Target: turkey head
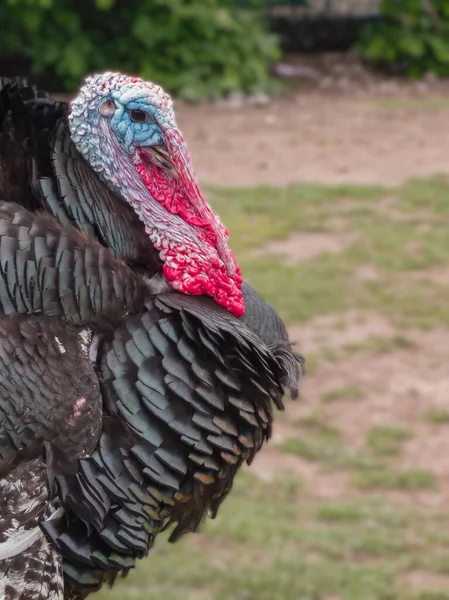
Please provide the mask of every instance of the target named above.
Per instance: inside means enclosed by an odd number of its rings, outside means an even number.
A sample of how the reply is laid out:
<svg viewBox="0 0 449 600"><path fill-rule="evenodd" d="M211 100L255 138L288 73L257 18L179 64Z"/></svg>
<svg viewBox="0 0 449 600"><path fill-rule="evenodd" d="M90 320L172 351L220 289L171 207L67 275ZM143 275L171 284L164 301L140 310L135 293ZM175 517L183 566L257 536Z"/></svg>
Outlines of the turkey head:
<svg viewBox="0 0 449 600"><path fill-rule="evenodd" d="M172 99L159 86L137 78L114 73L105 73L89 77L77 97L72 103L69 117L71 136L78 150L109 187L132 206L142 222L163 263L163 272L172 288L184 294L211 296L219 304L239 318L245 313L240 269L228 244L228 232L206 202L199 187L185 142L175 120Z"/></svg>

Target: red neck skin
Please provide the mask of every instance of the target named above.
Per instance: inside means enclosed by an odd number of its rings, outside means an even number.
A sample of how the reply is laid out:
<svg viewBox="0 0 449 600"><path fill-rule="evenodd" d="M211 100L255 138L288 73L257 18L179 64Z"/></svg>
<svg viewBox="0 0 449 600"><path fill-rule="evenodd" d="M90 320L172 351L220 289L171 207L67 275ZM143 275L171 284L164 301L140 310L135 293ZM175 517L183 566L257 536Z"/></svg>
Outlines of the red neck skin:
<svg viewBox="0 0 449 600"><path fill-rule="evenodd" d="M135 163L135 167L152 198L160 204L169 214L178 216L189 226L184 236L170 236L168 230L149 226L147 230L163 262L163 272L171 286L179 292L192 295L207 295L213 297L216 302L238 318L244 315L244 302L241 289L242 279L239 267L227 242L228 232L205 201L195 177L183 138L176 128L165 132L169 152L178 175L176 178L166 171L151 163L146 157L145 148L138 149L140 160Z"/></svg>

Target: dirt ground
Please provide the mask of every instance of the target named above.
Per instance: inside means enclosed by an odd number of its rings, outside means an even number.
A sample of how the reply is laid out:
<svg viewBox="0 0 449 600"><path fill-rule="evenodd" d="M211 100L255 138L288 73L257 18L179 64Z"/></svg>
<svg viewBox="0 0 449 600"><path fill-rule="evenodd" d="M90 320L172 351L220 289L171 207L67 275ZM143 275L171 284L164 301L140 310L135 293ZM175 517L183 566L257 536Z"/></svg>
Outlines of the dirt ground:
<svg viewBox="0 0 449 600"><path fill-rule="evenodd" d="M296 89L266 105L254 106L230 102L224 105L210 104L191 106L178 103L177 110L178 120L188 142L198 176L204 182L228 186L275 185L286 185L304 181L331 183L371 183L398 185L410 178L449 172L449 94L443 86L434 86L423 82L401 86L387 82L373 89L342 92L337 89ZM337 81L337 87L344 87L345 78Z"/></svg>

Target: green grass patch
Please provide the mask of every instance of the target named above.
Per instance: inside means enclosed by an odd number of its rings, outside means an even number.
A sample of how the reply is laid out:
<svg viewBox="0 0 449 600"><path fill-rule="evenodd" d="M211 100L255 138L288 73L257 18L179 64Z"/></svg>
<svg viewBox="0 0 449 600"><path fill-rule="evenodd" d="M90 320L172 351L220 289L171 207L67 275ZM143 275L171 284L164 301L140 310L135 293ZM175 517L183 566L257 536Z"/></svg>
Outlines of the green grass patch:
<svg viewBox="0 0 449 600"><path fill-rule="evenodd" d="M449 423L449 411L444 409L435 409L429 411L425 414L425 418L429 423L437 425L444 425Z"/></svg>
<svg viewBox="0 0 449 600"><path fill-rule="evenodd" d="M364 490L399 490L414 491L432 489L436 488L437 482L435 475L430 472L423 469L407 469L397 470L389 467L381 468L369 469L357 472L354 476L354 482L357 487Z"/></svg>
<svg viewBox="0 0 449 600"><path fill-rule="evenodd" d="M280 189L267 187L244 189L209 189L209 199L230 231L230 241L241 265L244 277L273 305L288 322L305 322L316 316L341 312L351 309L377 311L385 315L393 324L404 327L430 327L442 324L449 325L449 282L434 280L423 283L414 277L418 273L425 275L427 269L449 266L449 177L437 177L423 180L414 180L395 190L374 186L329 186L306 184ZM296 265L286 264L283 256L264 252L264 246L272 239L285 239L294 232L298 232L298 243L301 243L301 231L326 232L330 235L345 233L352 235L354 240L339 253L321 253ZM377 274L376 280L365 280L357 278L357 268L374 267Z"/></svg>
<svg viewBox="0 0 449 600"><path fill-rule="evenodd" d="M351 289L353 285L349 280L350 269L344 265L338 266L334 265L332 260L319 262L312 262L296 266L284 264L281 257L268 256L255 259L244 258L240 262L246 279L268 302L275 306L288 322L305 322L317 315L343 311L351 307Z"/></svg>
<svg viewBox="0 0 449 600"><path fill-rule="evenodd" d="M323 394L321 398L324 403L330 403L337 402L343 400L359 400L364 399L365 393L360 387L353 385L347 385L341 387L329 390Z"/></svg>
<svg viewBox="0 0 449 600"><path fill-rule="evenodd" d="M416 343L410 338L404 335L397 334L392 336L372 336L361 342L356 343L346 344L342 347L344 351L349 354L355 354L361 352L367 352L375 354L387 354L395 351L399 349L412 349L416 347Z"/></svg>
<svg viewBox="0 0 449 600"><path fill-rule="evenodd" d="M384 426L375 426L370 429L367 439L367 443L374 453L383 456L390 456L399 454L402 444L412 437L411 432L402 427Z"/></svg>
<svg viewBox="0 0 449 600"><path fill-rule="evenodd" d="M440 176L432 178L411 180L399 189L399 207L413 210L420 209L426 212L428 218L423 222L421 222L421 229L430 221L433 226L438 225L434 217L447 217L449 213L449 201L447 195L449 180L449 176Z"/></svg>
<svg viewBox="0 0 449 600"><path fill-rule="evenodd" d="M288 438L281 446L282 450L287 453L296 455L309 461L334 462L337 456L341 453L343 446L343 441L339 430L335 427L319 412L297 422L298 433L296 437Z"/></svg>
<svg viewBox="0 0 449 600"><path fill-rule="evenodd" d="M402 580L402 573L412 565L418 570L438 556L438 549L428 545L425 538L436 534L447 521L446 516L429 508L421 513L414 509L401 507L379 496L361 497L356 500L313 501L301 486L283 476L269 484L260 481L245 471L238 478L232 493L221 509L216 520L206 522L200 534L190 534L174 545L168 545L165 534L159 536L156 546L127 578L93 596L98 600L150 600L186 598L190 600L226 600L230 598L240 600L276 600L321 599L334 596L346 600L415 600L416 596Z"/></svg>
<svg viewBox="0 0 449 600"><path fill-rule="evenodd" d="M375 103L382 108L393 110L404 110L409 111L422 110L449 109L449 99L443 96L439 97L433 96L432 97L400 98L386 98L376 99Z"/></svg>

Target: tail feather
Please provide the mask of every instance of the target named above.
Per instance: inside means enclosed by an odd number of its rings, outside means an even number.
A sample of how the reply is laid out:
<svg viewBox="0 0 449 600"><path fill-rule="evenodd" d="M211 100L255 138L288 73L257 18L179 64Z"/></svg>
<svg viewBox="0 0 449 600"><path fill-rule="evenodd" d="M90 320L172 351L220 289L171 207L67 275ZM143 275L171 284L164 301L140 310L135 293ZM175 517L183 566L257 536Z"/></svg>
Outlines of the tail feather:
<svg viewBox="0 0 449 600"><path fill-rule="evenodd" d="M281 383L290 393L292 398L298 398L298 386L300 377L303 375L304 367L304 359L299 355L293 352L291 344L289 342L282 341L269 345L270 349L280 365L282 372Z"/></svg>

